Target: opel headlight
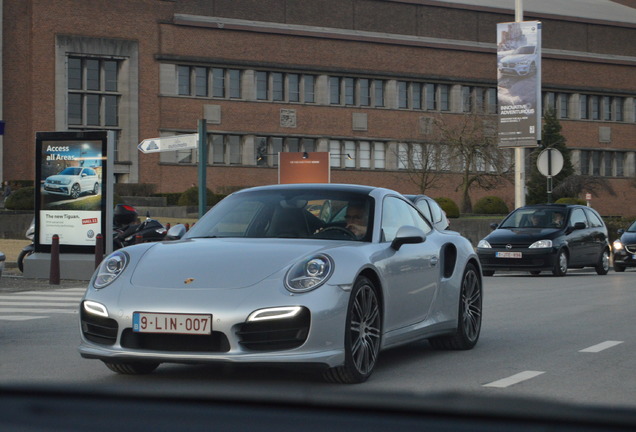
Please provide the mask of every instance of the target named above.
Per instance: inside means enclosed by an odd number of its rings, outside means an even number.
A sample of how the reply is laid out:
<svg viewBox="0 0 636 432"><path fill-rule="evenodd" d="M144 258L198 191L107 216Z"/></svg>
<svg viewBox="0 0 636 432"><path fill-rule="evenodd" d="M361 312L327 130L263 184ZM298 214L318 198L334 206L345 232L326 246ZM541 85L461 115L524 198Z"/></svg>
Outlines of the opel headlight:
<svg viewBox="0 0 636 432"><path fill-rule="evenodd" d="M484 239L481 240L480 240L477 247L480 248L491 248L491 246L488 241L487 241Z"/></svg>
<svg viewBox="0 0 636 432"><path fill-rule="evenodd" d="M287 273L285 279L285 285L288 290L292 292L298 293L310 291L317 288L326 282L333 272L334 267L332 259L328 256L323 254L319 254L305 258L294 265L290 269Z"/></svg>
<svg viewBox="0 0 636 432"><path fill-rule="evenodd" d="M623 243L620 240L616 240L613 242L613 246L614 250L622 250L624 247Z"/></svg>
<svg viewBox="0 0 636 432"><path fill-rule="evenodd" d="M549 248L553 246L552 240L540 240L530 245L529 248Z"/></svg>
<svg viewBox="0 0 636 432"><path fill-rule="evenodd" d="M94 281L94 287L98 289L103 288L115 281L124 270L129 262L129 257L127 253L122 251L116 251L103 260L98 269L98 271Z"/></svg>

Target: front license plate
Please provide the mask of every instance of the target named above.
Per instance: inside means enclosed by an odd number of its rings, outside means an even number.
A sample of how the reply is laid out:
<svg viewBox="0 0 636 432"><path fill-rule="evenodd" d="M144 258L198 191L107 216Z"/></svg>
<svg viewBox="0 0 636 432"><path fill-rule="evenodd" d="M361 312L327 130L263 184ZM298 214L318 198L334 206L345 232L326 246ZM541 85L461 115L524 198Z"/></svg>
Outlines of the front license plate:
<svg viewBox="0 0 636 432"><path fill-rule="evenodd" d="M499 258L522 258L522 253L520 252L496 252L496 257Z"/></svg>
<svg viewBox="0 0 636 432"><path fill-rule="evenodd" d="M152 313L135 312L133 315L133 331L144 333L165 333L186 334L207 335L211 334L212 319L212 315L186 314L174 314Z"/></svg>

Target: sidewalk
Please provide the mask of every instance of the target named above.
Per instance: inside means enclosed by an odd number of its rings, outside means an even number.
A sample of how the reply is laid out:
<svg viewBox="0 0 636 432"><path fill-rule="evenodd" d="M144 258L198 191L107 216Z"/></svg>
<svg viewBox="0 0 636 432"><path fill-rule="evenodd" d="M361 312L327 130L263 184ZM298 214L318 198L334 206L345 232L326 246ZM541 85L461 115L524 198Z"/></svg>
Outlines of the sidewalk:
<svg viewBox="0 0 636 432"><path fill-rule="evenodd" d="M59 285L55 284L53 285L49 283L49 279L31 278L24 278L18 268L12 266L8 268L6 266L0 278L0 293L5 293L25 291L47 290L86 287L88 286L88 281L82 280L61 280Z"/></svg>

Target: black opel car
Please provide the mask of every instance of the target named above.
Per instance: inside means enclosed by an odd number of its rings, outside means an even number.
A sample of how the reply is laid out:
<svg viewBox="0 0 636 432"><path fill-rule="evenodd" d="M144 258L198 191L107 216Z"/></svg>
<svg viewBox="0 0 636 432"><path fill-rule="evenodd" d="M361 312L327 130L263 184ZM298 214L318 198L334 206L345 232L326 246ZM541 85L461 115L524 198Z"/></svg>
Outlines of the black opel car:
<svg viewBox="0 0 636 432"><path fill-rule="evenodd" d="M609 269L610 248L607 228L599 214L591 208L582 205L545 204L520 207L508 215L499 225L492 224L493 232L479 242L477 251L485 276L491 276L497 271L527 271L535 275L543 271L550 271L556 276L564 276L569 268L594 267L598 275L606 275Z"/></svg>
<svg viewBox="0 0 636 432"><path fill-rule="evenodd" d="M613 242L614 257L613 260L613 267L616 272L624 272L626 267L636 267L636 220L626 231L622 229L618 230L618 233L621 237Z"/></svg>

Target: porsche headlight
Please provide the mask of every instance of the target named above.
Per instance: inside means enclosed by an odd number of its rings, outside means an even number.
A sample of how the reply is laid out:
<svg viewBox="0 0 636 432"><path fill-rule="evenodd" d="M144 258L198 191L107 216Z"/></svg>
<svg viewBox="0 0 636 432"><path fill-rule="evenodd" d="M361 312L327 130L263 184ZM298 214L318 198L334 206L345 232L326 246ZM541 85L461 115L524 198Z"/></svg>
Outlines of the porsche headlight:
<svg viewBox="0 0 636 432"><path fill-rule="evenodd" d="M99 267L94 283L94 287L98 289L103 288L112 283L124 270L129 262L129 258L127 253L122 251L116 251L103 260Z"/></svg>
<svg viewBox="0 0 636 432"><path fill-rule="evenodd" d="M481 240L480 240L477 247L480 248L491 248L491 246L488 241L487 241L483 239Z"/></svg>
<svg viewBox="0 0 636 432"><path fill-rule="evenodd" d="M326 282L331 275L334 267L332 259L328 256L323 254L319 254L305 258L294 265L290 269L287 273L285 279L285 285L288 290L295 293L307 292L317 288Z"/></svg>
<svg viewBox="0 0 636 432"><path fill-rule="evenodd" d="M552 247L552 240L540 240L530 245L529 248L548 248Z"/></svg>
<svg viewBox="0 0 636 432"><path fill-rule="evenodd" d="M624 246L622 242L620 240L616 240L613 242L613 246L614 250L622 250Z"/></svg>

